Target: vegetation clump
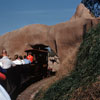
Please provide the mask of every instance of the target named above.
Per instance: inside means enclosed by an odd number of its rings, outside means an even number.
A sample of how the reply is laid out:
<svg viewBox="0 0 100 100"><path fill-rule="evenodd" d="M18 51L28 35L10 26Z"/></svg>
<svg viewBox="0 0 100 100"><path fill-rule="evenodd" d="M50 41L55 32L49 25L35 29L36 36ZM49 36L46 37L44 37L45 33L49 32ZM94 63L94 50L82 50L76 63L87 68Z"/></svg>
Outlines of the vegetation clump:
<svg viewBox="0 0 100 100"><path fill-rule="evenodd" d="M93 13L95 17L99 17L100 15L100 0L82 0L81 3L83 3L90 11L91 12Z"/></svg>
<svg viewBox="0 0 100 100"><path fill-rule="evenodd" d="M40 100L99 100L100 92L100 24L99 24L94 28L93 28L86 33L84 34L83 38L83 42L82 42L80 47L79 50L76 63L75 68L70 74L71 75L67 76L53 84L45 93L42 99ZM91 87L92 88L92 92L89 91L91 91ZM91 95L86 95L89 94Z"/></svg>

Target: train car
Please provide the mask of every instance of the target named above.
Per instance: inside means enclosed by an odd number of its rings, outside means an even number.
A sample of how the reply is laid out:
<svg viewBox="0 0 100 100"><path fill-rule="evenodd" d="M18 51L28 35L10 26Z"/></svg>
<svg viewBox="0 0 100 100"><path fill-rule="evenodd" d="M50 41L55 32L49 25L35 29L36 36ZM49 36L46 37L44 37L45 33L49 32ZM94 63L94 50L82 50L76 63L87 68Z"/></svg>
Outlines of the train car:
<svg viewBox="0 0 100 100"><path fill-rule="evenodd" d="M30 52L31 53L34 59L33 60L33 64L38 64L38 66L41 66L42 70L41 68L42 76L45 77L47 76L48 60L48 48L47 50L48 46L45 46L41 44L38 45L31 45L32 49L25 50L25 51L27 54L27 56Z"/></svg>
<svg viewBox="0 0 100 100"><path fill-rule="evenodd" d="M12 98L16 97L18 91L18 94L20 90L21 91L26 87L34 82L46 77L47 77L47 73L48 61L48 50L43 48L46 48L40 45L39 46L35 45L37 46L33 46L32 49L26 50L25 51L27 54L27 56L30 51L33 57L34 55L34 60L31 64L19 65L14 66L16 67L12 67L8 69L7 68L6 76L6 80L2 81L1 83L3 86L7 91Z"/></svg>

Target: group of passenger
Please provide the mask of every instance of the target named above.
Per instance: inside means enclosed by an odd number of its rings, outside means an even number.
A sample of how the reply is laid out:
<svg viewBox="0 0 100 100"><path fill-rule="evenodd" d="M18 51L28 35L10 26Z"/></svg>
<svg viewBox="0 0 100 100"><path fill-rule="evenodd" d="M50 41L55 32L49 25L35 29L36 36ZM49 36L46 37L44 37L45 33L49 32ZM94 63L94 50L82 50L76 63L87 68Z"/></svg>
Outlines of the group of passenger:
<svg viewBox="0 0 100 100"><path fill-rule="evenodd" d="M23 59L22 56L15 55L14 58L14 60L9 59L9 57L7 55L7 51L5 50L2 51L2 56L0 60L0 79L1 77L4 81L6 77L5 78L6 70L9 69L11 67L13 67L17 65L27 64L31 64L33 61L33 57L29 52L29 55L27 56L25 55Z"/></svg>
<svg viewBox="0 0 100 100"><path fill-rule="evenodd" d="M17 65L27 64L31 64L33 61L33 57L29 52L28 56L24 55L24 57L17 55L14 56L14 60L12 60L8 57L7 52L6 50L2 50L2 56L0 58L0 94L1 95L3 96L0 96L0 99L1 100L1 98L3 99L4 98L3 94L1 94L2 93L4 92L8 97L7 96L7 100L10 100L10 98L7 92L6 91L1 85L4 80L6 80L6 75L7 69L9 69L11 67L15 67Z"/></svg>
<svg viewBox="0 0 100 100"><path fill-rule="evenodd" d="M33 57L29 52L29 55L28 56L24 55L24 57L20 56L16 54L14 57L14 60L9 59L8 55L7 57L7 52L8 51L4 50L2 52L2 58L0 60L0 65L3 69L7 69L11 67L12 66L20 65L25 64L31 64L33 61Z"/></svg>
<svg viewBox="0 0 100 100"><path fill-rule="evenodd" d="M26 55L24 56L24 60L22 56L15 55L14 58L13 63L17 65L28 64L32 63L31 62L29 59L28 60Z"/></svg>

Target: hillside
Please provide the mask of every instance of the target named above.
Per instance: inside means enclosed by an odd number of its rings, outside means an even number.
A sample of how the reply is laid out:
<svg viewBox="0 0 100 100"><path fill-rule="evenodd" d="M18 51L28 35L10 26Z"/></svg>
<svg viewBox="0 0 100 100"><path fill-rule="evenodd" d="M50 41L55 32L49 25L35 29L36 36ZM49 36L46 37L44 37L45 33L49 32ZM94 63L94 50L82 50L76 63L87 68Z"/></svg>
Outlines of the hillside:
<svg viewBox="0 0 100 100"><path fill-rule="evenodd" d="M42 99L40 99L41 100L100 100L100 24L93 28L83 35L83 42L82 42L78 52L77 58L74 70L71 72L69 76L67 76L53 84L44 94ZM37 95L35 100L39 100L39 99L37 99L36 99L38 97ZM40 95L42 93L44 92L40 92Z"/></svg>

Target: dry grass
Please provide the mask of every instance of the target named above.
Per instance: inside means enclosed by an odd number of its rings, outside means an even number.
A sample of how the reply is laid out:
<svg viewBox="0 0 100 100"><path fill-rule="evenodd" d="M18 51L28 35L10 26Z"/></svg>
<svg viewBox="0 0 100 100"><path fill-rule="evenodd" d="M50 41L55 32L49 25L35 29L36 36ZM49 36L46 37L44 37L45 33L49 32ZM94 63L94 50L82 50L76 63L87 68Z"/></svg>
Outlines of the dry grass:
<svg viewBox="0 0 100 100"><path fill-rule="evenodd" d="M72 98L69 100L100 100L100 81L99 81L97 82L96 82L90 85L78 88L72 95Z"/></svg>
<svg viewBox="0 0 100 100"><path fill-rule="evenodd" d="M67 55L63 62L62 63L59 71L57 72L56 76L59 80L60 79L65 76L68 75L69 75L69 74L74 68L76 60L77 52L80 44L79 43L76 47L72 48L71 48L68 50Z"/></svg>

